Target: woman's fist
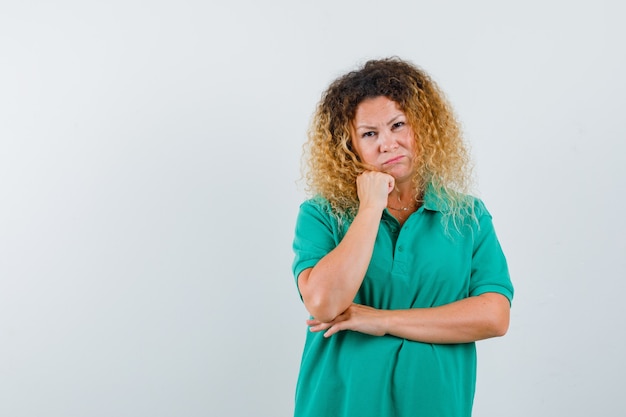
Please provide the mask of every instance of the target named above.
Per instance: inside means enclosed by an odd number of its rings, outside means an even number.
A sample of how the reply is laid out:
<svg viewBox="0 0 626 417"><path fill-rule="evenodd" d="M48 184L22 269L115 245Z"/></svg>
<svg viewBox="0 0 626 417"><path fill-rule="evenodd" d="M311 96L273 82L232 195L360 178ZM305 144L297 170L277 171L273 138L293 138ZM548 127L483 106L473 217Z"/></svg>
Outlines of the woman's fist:
<svg viewBox="0 0 626 417"><path fill-rule="evenodd" d="M387 205L388 194L394 189L395 183L394 177L386 173L374 171L365 171L357 177L356 183L357 185L357 193L360 204L360 208L369 207L380 209L382 211Z"/></svg>

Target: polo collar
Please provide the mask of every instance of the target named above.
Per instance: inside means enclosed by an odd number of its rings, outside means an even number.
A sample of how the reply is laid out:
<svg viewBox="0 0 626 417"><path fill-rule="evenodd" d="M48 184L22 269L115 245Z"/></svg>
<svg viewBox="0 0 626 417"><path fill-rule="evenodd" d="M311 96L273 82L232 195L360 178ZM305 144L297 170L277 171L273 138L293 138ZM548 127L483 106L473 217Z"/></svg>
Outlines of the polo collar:
<svg viewBox="0 0 626 417"><path fill-rule="evenodd" d="M424 201L423 205L424 209L431 211L435 211L442 212L446 211L449 207L449 205L435 189L432 183L429 183L426 188L424 194Z"/></svg>

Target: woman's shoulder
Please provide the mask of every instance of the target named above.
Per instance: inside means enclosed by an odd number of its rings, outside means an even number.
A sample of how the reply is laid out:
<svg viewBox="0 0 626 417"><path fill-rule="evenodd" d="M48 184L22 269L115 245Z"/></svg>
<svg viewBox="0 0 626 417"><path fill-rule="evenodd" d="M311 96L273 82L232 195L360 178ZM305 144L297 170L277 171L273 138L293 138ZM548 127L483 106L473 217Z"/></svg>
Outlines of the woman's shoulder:
<svg viewBox="0 0 626 417"><path fill-rule="evenodd" d="M330 201L324 197L319 195L316 195L304 201L300 205L300 215L308 216L312 216L338 230L344 229L351 221L351 219L344 215L339 214L333 207Z"/></svg>
<svg viewBox="0 0 626 417"><path fill-rule="evenodd" d="M354 217L355 213L353 213L354 210L350 208L346 209L339 208L334 204L328 198L321 195L315 195L310 198L304 201L301 205L301 207L313 207L335 217L340 217L345 220Z"/></svg>
<svg viewBox="0 0 626 417"><path fill-rule="evenodd" d="M434 211L439 211L445 213L451 210L460 209L458 208L467 209L471 212L475 209L481 210L484 206L481 199L473 195L457 191L452 189L448 189L441 187L436 187L430 183L426 188L423 199L424 201L425 208Z"/></svg>
<svg viewBox="0 0 626 417"><path fill-rule="evenodd" d="M321 196L317 195L307 199L300 204L300 212L303 213L315 214L316 216L320 216L331 219L337 217L336 213L335 213L329 200Z"/></svg>
<svg viewBox="0 0 626 417"><path fill-rule="evenodd" d="M327 214L332 214L333 212L332 207L329 201L325 198L321 196L316 195L303 201L300 205L300 210L313 210L323 212Z"/></svg>

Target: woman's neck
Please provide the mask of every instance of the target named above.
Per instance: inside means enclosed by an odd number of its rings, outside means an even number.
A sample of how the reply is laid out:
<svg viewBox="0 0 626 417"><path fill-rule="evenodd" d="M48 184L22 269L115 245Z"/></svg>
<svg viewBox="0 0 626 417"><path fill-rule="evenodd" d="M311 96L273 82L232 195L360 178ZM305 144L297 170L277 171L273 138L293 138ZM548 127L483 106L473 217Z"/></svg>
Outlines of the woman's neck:
<svg viewBox="0 0 626 417"><path fill-rule="evenodd" d="M388 202L397 202L399 201L407 203L410 202L415 202L417 196L414 188L412 183L406 183L400 184L396 183L394 190L391 191L388 198Z"/></svg>

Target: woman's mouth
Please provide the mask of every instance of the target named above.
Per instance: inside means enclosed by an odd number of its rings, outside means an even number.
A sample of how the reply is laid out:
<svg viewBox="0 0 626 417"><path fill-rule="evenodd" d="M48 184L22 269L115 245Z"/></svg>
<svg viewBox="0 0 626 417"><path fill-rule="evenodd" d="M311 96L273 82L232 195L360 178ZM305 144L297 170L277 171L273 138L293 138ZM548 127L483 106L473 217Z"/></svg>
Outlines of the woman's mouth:
<svg viewBox="0 0 626 417"><path fill-rule="evenodd" d="M397 162L403 158L403 156L401 155L392 158L382 163L383 166L393 164Z"/></svg>

